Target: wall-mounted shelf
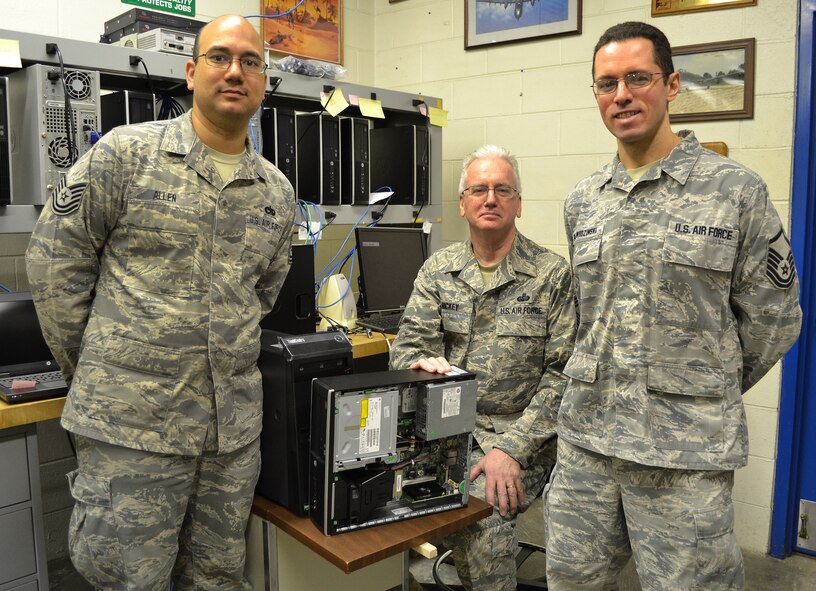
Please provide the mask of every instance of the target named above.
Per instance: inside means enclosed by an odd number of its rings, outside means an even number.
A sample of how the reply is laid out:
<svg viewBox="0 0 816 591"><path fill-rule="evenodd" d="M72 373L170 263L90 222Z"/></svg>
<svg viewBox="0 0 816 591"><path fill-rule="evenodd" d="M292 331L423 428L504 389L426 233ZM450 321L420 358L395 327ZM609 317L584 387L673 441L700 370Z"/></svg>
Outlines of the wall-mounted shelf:
<svg viewBox="0 0 816 591"><path fill-rule="evenodd" d="M157 92L166 91L172 94L187 94L185 79L185 65L188 58L183 56L119 46L60 38L51 36L0 29L0 39L10 39L19 41L20 55L24 67L36 63L59 66L58 56L46 54L46 43L56 42L59 46L65 66L100 71L102 90L130 90L149 91L143 65L130 65L130 56L137 55L144 61ZM425 121L416 104L420 99L431 106L441 106L440 99L322 78L314 78L270 69L269 75L282 79L267 104L291 107L309 111L319 109L320 94L326 85L342 89L346 99L353 95L369 99L373 94L381 103L386 116L385 120L373 119L374 126L411 122L420 123ZM422 208L422 218L434 220L441 217L442 133L440 127L430 126L431 161L430 172L430 204ZM40 207L28 205L11 205L4 207L0 206L0 233L30 232L39 214ZM390 205L382 222L410 222L420 206L403 205ZM352 224L363 214L365 206L322 206L338 215L335 224ZM431 239L431 249L435 250L441 237L438 232ZM342 113L360 116L357 107L351 107ZM0 67L0 75L6 75L14 70Z"/></svg>

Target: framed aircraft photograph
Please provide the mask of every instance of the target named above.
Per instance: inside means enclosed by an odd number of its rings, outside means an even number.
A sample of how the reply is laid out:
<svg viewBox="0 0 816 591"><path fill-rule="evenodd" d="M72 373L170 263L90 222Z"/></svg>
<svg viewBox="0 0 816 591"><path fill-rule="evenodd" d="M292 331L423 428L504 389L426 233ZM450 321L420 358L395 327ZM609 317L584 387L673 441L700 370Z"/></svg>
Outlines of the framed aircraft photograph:
<svg viewBox="0 0 816 591"><path fill-rule="evenodd" d="M676 47L671 50L675 70L680 72L680 91L669 107L671 122L727 120L753 118L754 104L754 68L755 38Z"/></svg>
<svg viewBox="0 0 816 591"><path fill-rule="evenodd" d="M581 18L582 0L465 0L465 49L470 49L546 37L581 34Z"/></svg>

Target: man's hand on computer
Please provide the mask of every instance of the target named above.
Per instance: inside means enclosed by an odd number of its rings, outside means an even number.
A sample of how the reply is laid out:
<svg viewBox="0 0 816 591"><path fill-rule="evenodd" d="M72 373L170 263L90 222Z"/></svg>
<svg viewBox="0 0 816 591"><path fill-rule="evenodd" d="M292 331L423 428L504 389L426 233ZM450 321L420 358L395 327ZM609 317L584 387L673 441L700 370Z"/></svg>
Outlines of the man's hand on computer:
<svg viewBox="0 0 816 591"><path fill-rule="evenodd" d="M410 369L421 369L433 373L445 374L451 371L452 367L445 357L428 357L420 359L410 365Z"/></svg>

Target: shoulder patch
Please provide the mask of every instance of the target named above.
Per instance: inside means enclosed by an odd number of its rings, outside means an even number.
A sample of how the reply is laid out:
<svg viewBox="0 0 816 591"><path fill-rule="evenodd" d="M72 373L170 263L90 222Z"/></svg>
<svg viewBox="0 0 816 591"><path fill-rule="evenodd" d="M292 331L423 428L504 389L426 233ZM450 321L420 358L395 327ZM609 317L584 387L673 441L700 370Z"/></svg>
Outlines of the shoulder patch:
<svg viewBox="0 0 816 591"><path fill-rule="evenodd" d="M776 287L780 289L786 289L792 286L796 276L796 271L793 259L790 243L781 228L776 236L769 241L767 259L767 266L766 275L769 281Z"/></svg>
<svg viewBox="0 0 816 591"><path fill-rule="evenodd" d="M58 186L52 193L52 199L51 206L54 213L61 216L69 215L77 211L80 205L82 196L88 183L81 183L68 186L66 182L66 177L63 176Z"/></svg>

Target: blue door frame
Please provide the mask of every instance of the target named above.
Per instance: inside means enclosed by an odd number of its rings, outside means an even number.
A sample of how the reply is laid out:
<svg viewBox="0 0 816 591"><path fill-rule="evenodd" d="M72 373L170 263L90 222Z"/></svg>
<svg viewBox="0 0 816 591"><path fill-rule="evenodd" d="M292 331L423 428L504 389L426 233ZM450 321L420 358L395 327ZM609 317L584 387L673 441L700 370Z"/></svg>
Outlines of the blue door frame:
<svg viewBox="0 0 816 591"><path fill-rule="evenodd" d="M800 494L803 478L810 478L816 461L807 457L803 450L816 451L816 426L806 427L805 419L815 401L808 391L809 384L815 384L816 370L809 361L816 352L816 334L811 307L816 287L814 240L816 236L816 131L814 91L814 56L816 52L814 29L816 9L816 0L800 0L800 14L798 32L797 70L790 239L800 278L803 323L800 338L783 360L782 384L780 400L776 471L771 528L771 555L780 558L790 555L796 543Z"/></svg>

